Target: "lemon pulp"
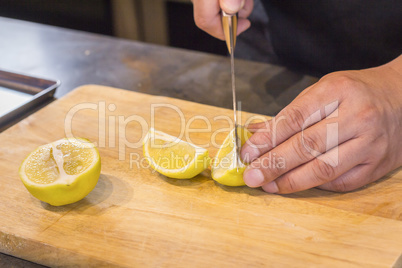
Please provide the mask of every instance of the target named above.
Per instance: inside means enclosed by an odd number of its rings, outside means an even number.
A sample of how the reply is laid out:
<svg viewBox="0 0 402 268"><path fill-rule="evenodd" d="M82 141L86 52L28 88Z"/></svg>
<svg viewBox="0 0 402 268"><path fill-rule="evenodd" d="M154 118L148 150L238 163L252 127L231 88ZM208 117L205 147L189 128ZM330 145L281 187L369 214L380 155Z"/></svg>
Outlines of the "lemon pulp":
<svg viewBox="0 0 402 268"><path fill-rule="evenodd" d="M42 146L37 149L28 155L21 165L19 172L20 178L25 186L31 194L40 200L55 206L65 205L79 201L87 195L96 185L100 174L101 164L99 153L93 144L84 139L63 139Z"/></svg>
<svg viewBox="0 0 402 268"><path fill-rule="evenodd" d="M209 161L208 150L205 149L184 141L160 131L151 128L144 140L143 145L143 149L144 157L153 169L162 174L168 177L180 179L187 179L196 176L208 167Z"/></svg>
<svg viewBox="0 0 402 268"><path fill-rule="evenodd" d="M212 162L211 170L213 179L221 184L229 186L240 186L245 185L243 178L243 174L246 166L238 157L236 160L235 141L234 128L228 135L221 146L216 156ZM242 126L238 126L237 131L241 146L251 137L252 133Z"/></svg>

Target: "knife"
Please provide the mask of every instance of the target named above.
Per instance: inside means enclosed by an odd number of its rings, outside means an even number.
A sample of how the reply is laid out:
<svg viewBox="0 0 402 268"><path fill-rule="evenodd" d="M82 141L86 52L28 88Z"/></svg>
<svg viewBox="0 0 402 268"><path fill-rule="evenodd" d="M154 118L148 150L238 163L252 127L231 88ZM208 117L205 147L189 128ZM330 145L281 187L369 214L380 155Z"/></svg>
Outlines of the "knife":
<svg viewBox="0 0 402 268"><path fill-rule="evenodd" d="M236 43L237 29L237 14L228 14L222 10L222 21L223 29L227 46L230 54L231 62L231 78L232 88L233 104L234 120L235 154L235 166L238 170L238 165L240 152L240 148L238 135L237 128L238 124L237 123L237 109L236 92L235 81L234 58L234 51Z"/></svg>

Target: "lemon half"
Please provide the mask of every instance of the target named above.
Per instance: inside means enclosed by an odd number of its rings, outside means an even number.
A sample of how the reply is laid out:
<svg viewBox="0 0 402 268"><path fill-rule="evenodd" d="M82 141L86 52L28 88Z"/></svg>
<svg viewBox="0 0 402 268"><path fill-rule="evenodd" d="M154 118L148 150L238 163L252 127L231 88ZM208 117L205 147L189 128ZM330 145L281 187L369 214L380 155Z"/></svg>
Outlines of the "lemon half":
<svg viewBox="0 0 402 268"><path fill-rule="evenodd" d="M145 158L152 168L158 172L170 178L183 179L191 178L197 175L206 169L209 164L208 150L162 132L151 128L144 139L143 144L143 153Z"/></svg>
<svg viewBox="0 0 402 268"><path fill-rule="evenodd" d="M235 159L235 148L234 143L235 141L234 128L228 135L224 141L212 163L211 167L212 175L213 179L221 184L229 186L241 186L245 185L243 178L243 174L246 166L239 158ZM252 133L242 126L238 126L237 129L238 137L241 142L241 147L251 137Z"/></svg>
<svg viewBox="0 0 402 268"><path fill-rule="evenodd" d="M24 185L32 195L42 201L55 206L59 206L73 203L82 199L92 191L96 185L100 176L101 166L101 162L98 150L94 145L87 140L83 139L63 139L41 146L30 153L20 166L19 175Z"/></svg>

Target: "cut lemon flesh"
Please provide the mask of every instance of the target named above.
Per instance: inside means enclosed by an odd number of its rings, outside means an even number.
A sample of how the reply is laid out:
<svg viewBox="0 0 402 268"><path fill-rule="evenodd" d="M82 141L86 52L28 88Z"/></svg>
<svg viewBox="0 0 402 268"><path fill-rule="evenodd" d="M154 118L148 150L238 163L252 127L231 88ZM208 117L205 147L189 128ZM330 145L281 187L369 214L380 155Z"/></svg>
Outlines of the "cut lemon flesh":
<svg viewBox="0 0 402 268"><path fill-rule="evenodd" d="M241 161L238 156L236 159L235 142L234 128L228 135L224 141L212 163L211 169L212 173L212 178L221 184L229 186L241 186L245 185L243 178L243 173L246 167L246 165ZM238 137L241 142L241 147L251 137L252 133L242 126L238 126L237 129Z"/></svg>
<svg viewBox="0 0 402 268"><path fill-rule="evenodd" d="M23 183L30 193L40 200L55 206L59 206L73 203L79 201L91 192L96 185L100 175L101 163L99 153L93 144L84 139L63 139L41 146L30 153L20 166L19 175Z"/></svg>
<svg viewBox="0 0 402 268"><path fill-rule="evenodd" d="M206 169L209 164L208 150L205 149L184 141L160 131L156 131L155 129L151 128L144 139L143 146L143 153L145 158L152 168L158 172L170 178L183 179L191 178L197 175Z"/></svg>

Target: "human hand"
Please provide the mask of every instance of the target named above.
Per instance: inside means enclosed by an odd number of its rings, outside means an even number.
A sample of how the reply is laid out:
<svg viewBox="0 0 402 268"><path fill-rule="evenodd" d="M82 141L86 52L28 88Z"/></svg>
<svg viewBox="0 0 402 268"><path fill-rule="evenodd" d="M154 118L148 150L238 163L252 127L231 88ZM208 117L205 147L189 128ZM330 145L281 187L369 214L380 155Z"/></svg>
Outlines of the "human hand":
<svg viewBox="0 0 402 268"><path fill-rule="evenodd" d="M225 39L222 27L221 16L221 9L227 13L230 14L238 13L238 23L237 34L242 33L250 27L250 21L246 18L251 14L253 7L253 0L192 0L193 4L194 12L194 19L197 26L204 31L213 36L219 39L223 40Z"/></svg>
<svg viewBox="0 0 402 268"><path fill-rule="evenodd" d="M391 62L379 67L357 71L344 71L328 74L315 84L306 89L274 118L266 122L250 125L248 128L255 133L243 147L240 154L244 161L251 163L244 173L244 182L251 187L262 187L266 192L283 194L297 192L314 187L339 192L352 191L380 178L390 171L402 165L402 56Z"/></svg>

